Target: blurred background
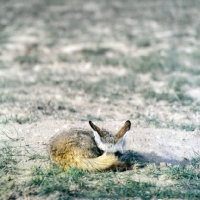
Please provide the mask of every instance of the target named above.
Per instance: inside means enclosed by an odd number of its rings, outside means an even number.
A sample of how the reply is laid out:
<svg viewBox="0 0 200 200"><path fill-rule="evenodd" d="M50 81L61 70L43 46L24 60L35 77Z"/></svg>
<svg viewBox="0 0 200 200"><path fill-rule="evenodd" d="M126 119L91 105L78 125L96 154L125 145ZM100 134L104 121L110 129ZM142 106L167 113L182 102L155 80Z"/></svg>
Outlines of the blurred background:
<svg viewBox="0 0 200 200"><path fill-rule="evenodd" d="M200 111L200 2L196 0L108 0L94 1L88 0L60 0L56 1L50 0L0 0L0 124L18 123L22 124L51 119L62 119L72 121L120 121L131 120L134 126L193 130L199 127Z"/></svg>

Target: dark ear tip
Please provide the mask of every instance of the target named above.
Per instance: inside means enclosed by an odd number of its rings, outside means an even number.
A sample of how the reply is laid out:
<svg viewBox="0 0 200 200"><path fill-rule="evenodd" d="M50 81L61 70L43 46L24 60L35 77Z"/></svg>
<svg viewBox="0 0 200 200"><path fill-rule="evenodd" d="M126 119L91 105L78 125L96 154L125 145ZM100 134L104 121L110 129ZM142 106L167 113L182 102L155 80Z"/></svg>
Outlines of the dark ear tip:
<svg viewBox="0 0 200 200"><path fill-rule="evenodd" d="M90 119L89 124L93 129L94 127L95 126L91 120Z"/></svg>
<svg viewBox="0 0 200 200"><path fill-rule="evenodd" d="M127 120L125 123L125 125L126 123L130 130L131 124L130 120Z"/></svg>

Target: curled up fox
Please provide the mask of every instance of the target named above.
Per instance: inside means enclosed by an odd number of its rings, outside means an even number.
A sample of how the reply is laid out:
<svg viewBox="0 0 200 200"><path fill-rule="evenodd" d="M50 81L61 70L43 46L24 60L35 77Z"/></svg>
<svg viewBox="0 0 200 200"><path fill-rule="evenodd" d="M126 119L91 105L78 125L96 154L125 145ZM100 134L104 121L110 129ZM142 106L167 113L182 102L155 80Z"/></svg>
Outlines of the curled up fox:
<svg viewBox="0 0 200 200"><path fill-rule="evenodd" d="M99 171L108 170L125 169L128 164L118 157L123 153L124 143L124 139L126 134L130 129L131 123L128 119L122 127L115 135L110 134L107 130L101 129L90 121L88 121L93 131L80 129L72 129L66 132L64 132L56 136L50 141L49 150L51 160L59 164L63 168L67 170L71 167L75 167L82 170L91 171Z"/></svg>

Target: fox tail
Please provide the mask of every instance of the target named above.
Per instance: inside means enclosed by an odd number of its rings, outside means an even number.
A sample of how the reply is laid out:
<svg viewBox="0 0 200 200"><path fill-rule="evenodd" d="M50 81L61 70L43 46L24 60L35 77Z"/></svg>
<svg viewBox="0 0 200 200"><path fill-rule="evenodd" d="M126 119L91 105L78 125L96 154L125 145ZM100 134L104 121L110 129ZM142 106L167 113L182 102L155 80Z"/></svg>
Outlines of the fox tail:
<svg viewBox="0 0 200 200"><path fill-rule="evenodd" d="M123 164L114 154L110 154L104 153L104 154L96 158L77 158L76 161L76 167L82 170L89 171L100 171L112 169L117 169L118 167L120 168Z"/></svg>

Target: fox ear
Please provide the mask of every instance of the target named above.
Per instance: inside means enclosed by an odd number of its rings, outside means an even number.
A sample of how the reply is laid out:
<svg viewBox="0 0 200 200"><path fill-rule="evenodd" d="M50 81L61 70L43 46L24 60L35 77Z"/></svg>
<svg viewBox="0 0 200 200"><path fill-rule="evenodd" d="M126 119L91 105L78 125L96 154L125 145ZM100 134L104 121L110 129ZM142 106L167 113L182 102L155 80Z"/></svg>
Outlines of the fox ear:
<svg viewBox="0 0 200 200"><path fill-rule="evenodd" d="M89 123L92 129L97 132L100 136L100 137L104 137L106 134L98 127L91 122L93 121L89 121Z"/></svg>
<svg viewBox="0 0 200 200"><path fill-rule="evenodd" d="M124 125L118 132L115 136L118 140L119 139L124 136L126 132L130 130L131 126L131 122L128 120L127 120Z"/></svg>

